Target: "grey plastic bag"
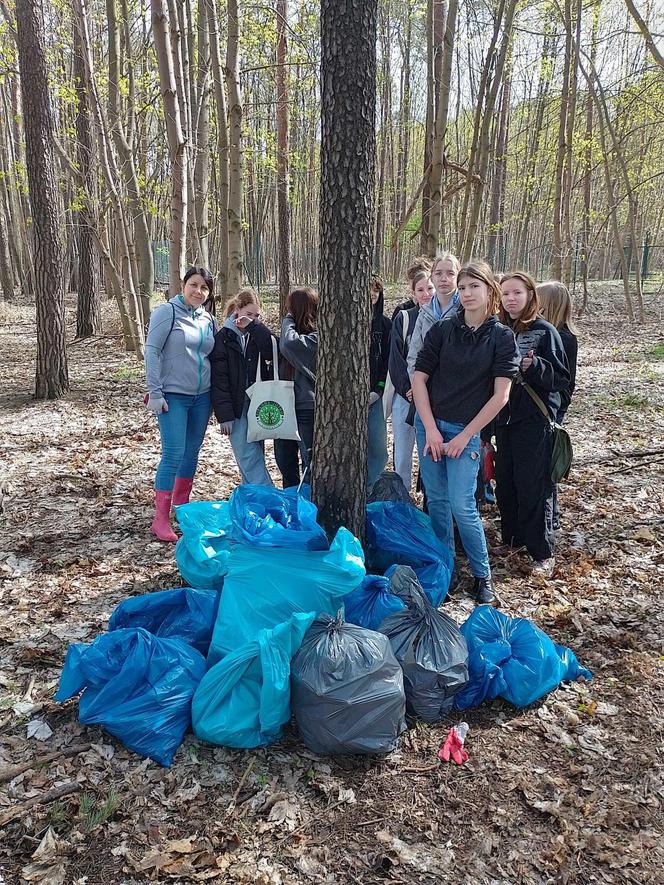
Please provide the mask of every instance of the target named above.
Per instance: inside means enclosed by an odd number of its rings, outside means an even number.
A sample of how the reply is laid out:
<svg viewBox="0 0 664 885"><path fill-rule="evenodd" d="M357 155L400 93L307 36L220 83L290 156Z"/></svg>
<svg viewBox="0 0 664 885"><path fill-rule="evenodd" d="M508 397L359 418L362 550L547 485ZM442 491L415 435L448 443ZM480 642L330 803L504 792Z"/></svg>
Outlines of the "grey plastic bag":
<svg viewBox="0 0 664 885"><path fill-rule="evenodd" d="M406 729L403 675L386 636L346 622L339 615L336 620L323 613L313 622L291 664L291 703L301 737L308 749L319 754L361 754L388 753L397 747L399 734Z"/></svg>
<svg viewBox="0 0 664 885"><path fill-rule="evenodd" d="M409 492L406 488L400 476L395 471L384 471L376 479L370 489L367 503L372 503L384 501L404 502L405 503L413 504L413 500Z"/></svg>
<svg viewBox="0 0 664 885"><path fill-rule="evenodd" d="M407 566L399 566L392 576L390 589L407 605L405 609L387 617L378 629L388 637L393 651L403 670L407 714L426 722L438 722L451 711L454 695L468 683L468 648L464 638L454 621L434 608L425 595L413 570Z"/></svg>

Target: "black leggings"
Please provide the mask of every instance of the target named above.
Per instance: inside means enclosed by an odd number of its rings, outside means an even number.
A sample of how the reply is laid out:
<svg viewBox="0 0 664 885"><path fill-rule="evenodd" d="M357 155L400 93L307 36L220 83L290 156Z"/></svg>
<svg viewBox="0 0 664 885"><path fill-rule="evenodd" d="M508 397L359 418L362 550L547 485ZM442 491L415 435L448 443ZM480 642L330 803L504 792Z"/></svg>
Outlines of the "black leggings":
<svg viewBox="0 0 664 885"><path fill-rule="evenodd" d="M283 489L299 485L301 476L300 471L300 458L303 472L308 466L311 459L311 451L313 443L314 410L296 410L298 429L301 439L301 443L294 440L274 440L275 459L282 477ZM311 477L307 475L306 479L309 483Z"/></svg>

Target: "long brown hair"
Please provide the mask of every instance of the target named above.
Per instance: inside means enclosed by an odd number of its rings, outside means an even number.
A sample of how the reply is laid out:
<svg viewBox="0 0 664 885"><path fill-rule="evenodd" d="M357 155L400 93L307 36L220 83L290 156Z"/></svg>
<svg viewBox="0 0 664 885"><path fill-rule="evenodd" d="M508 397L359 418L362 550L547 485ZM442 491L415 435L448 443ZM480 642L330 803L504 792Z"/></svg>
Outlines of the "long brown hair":
<svg viewBox="0 0 664 885"><path fill-rule="evenodd" d="M489 291L489 295L485 319L497 313L500 306L501 291L492 269L488 263L482 260L471 260L460 269L457 278L457 287L463 277L468 277L478 280L486 285Z"/></svg>
<svg viewBox="0 0 664 885"><path fill-rule="evenodd" d="M251 287L246 287L241 289L238 293L227 301L224 308L224 315L227 318L250 304L254 304L260 308L261 304L258 294Z"/></svg>
<svg viewBox="0 0 664 885"><path fill-rule="evenodd" d="M319 298L318 293L311 287L305 286L303 287L296 287L290 291L286 304L286 313L290 314L294 319L296 328L299 334L308 334L316 330L316 317Z"/></svg>
<svg viewBox="0 0 664 885"><path fill-rule="evenodd" d="M517 333L524 331L537 317L540 311L539 301L536 284L533 278L526 271L510 271L503 274L501 278L501 284L511 279L515 279L521 282L526 288L528 296L524 309L516 320L512 320L507 312L501 304L499 318L501 322L511 326L514 332Z"/></svg>
<svg viewBox="0 0 664 885"><path fill-rule="evenodd" d="M432 267L431 260L426 256L418 256L413 258L407 268L406 275L408 282L412 284L413 277L421 272L425 272L430 276Z"/></svg>
<svg viewBox="0 0 664 885"><path fill-rule="evenodd" d="M574 334L578 334L572 318L573 303L569 290L562 282L553 280L542 283L537 286L537 293L540 301L542 316L558 330L565 326Z"/></svg>
<svg viewBox="0 0 664 885"><path fill-rule="evenodd" d="M411 292L414 294L416 285L420 280L425 279L430 280L431 276L430 272L422 270L414 274L410 281Z"/></svg>

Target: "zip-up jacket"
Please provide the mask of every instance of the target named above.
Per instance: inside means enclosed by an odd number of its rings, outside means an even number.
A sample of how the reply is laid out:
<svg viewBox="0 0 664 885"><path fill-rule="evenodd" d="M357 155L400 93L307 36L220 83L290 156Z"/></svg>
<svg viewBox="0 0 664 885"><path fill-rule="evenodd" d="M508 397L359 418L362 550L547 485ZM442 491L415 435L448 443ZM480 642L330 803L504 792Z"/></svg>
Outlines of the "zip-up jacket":
<svg viewBox="0 0 664 885"><path fill-rule="evenodd" d="M565 325L558 330L566 354L570 378L569 384L567 388L560 391L561 399L561 403L557 418L558 423L562 423L569 407L575 389L577 365L578 343L576 336Z"/></svg>
<svg viewBox="0 0 664 885"><path fill-rule="evenodd" d="M492 396L496 377L515 378L518 373L520 358L512 330L499 322L495 316L489 316L479 328L473 329L465 324L464 309L460 307L446 319L436 322L428 332L415 364L415 370L429 375L428 388L432 411L436 419L466 425L474 418Z"/></svg>
<svg viewBox="0 0 664 885"><path fill-rule="evenodd" d="M229 317L222 328L216 333L214 348L210 355L211 373L211 397L213 410L218 421L222 423L238 419L242 416L247 388L256 380L258 360L261 359L261 380L273 380L273 363L272 335L267 326L255 320L250 323L244 331L240 331L234 323L234 317Z"/></svg>
<svg viewBox="0 0 664 885"><path fill-rule="evenodd" d="M411 377L415 369L415 362L428 332L435 323L449 317L454 314L459 305L459 296L455 290L446 309L442 311L435 295L430 303L422 305L418 315L417 322L411 338L407 361L408 373Z"/></svg>
<svg viewBox="0 0 664 885"><path fill-rule="evenodd" d="M397 304L393 311L391 318L391 321L394 325L395 318L399 315L401 311L408 311L414 308L420 306L411 298L409 298Z"/></svg>
<svg viewBox="0 0 664 885"><path fill-rule="evenodd" d="M539 317L529 324L527 329L516 334L516 339L520 360L530 352L534 352L532 363L525 372L519 372L516 383L512 386L509 402L499 414L498 419L499 426L525 421L541 423L544 419L542 414L520 381L525 381L530 385L546 406L551 420L556 420L561 405L561 391L569 389L570 376L567 360L560 335L553 325Z"/></svg>
<svg viewBox="0 0 664 885"><path fill-rule="evenodd" d="M213 348L215 328L212 316L201 307L194 310L185 303L183 297L179 295L156 307L151 315L145 348L145 366L147 390L152 397L161 397L165 393L175 393L189 395L198 395L210 391L210 365L208 357Z"/></svg>
<svg viewBox="0 0 664 885"><path fill-rule="evenodd" d="M390 348L391 320L384 315L384 294L381 292L373 308L369 359L370 367L370 391L378 393L382 396L388 371Z"/></svg>
<svg viewBox="0 0 664 885"><path fill-rule="evenodd" d="M404 398L411 387L411 382L407 367L407 357L413 332L415 328L420 307L417 305L411 309L406 311L407 323L407 329L404 343L404 310L397 313L393 320L389 362L389 373L397 393Z"/></svg>
<svg viewBox="0 0 664 885"><path fill-rule="evenodd" d="M317 347L318 336L316 331L306 334L299 334L292 316L286 315L282 322L280 344L281 352L284 358L294 369L294 388L296 409L307 411L312 411L315 406L315 390Z"/></svg>

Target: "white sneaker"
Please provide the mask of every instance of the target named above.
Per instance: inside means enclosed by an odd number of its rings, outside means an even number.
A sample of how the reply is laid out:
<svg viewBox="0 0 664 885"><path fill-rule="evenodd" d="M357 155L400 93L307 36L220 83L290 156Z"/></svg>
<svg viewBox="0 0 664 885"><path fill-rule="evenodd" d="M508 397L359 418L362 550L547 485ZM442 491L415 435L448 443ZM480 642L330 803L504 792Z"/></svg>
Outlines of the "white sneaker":
<svg viewBox="0 0 664 885"><path fill-rule="evenodd" d="M536 573L544 577L548 578L552 576L555 566L555 558L552 557L547 559L539 561L533 561L532 572Z"/></svg>

